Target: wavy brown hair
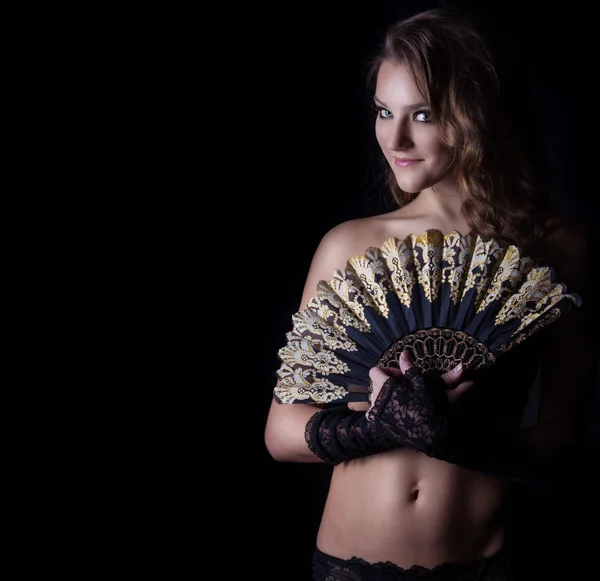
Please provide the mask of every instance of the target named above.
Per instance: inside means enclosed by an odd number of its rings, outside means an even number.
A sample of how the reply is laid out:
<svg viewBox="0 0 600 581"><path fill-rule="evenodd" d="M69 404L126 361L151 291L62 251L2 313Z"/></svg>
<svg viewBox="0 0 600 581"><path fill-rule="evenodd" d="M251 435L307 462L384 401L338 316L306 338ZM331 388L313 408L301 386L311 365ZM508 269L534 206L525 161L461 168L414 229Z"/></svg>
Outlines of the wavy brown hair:
<svg viewBox="0 0 600 581"><path fill-rule="evenodd" d="M542 195L533 157L517 122L508 77L504 80L500 72L510 73L510 67L502 69L488 38L482 31L481 24L466 14L452 9L432 9L409 17L389 27L381 50L371 63L368 73L369 81L374 85L381 62L387 61L405 63L430 107L434 121L439 125L442 143L450 150L453 167L464 193L463 214L473 230L483 236L503 239L524 249L538 241L553 223L554 212L548 198ZM401 191L391 169L386 162L385 176L395 202L402 207L418 194ZM517 92L517 107L524 103Z"/></svg>

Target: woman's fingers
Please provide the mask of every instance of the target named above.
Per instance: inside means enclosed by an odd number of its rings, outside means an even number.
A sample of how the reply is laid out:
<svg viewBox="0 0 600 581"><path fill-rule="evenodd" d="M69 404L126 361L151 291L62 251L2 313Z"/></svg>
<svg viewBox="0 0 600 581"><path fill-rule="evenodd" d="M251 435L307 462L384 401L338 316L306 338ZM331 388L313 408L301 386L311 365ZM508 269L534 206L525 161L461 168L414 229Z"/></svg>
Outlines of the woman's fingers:
<svg viewBox="0 0 600 581"><path fill-rule="evenodd" d="M369 376L371 380L372 386L372 390L369 396L370 406L372 407L377 398L382 387L384 383L389 376L382 368L375 367L369 370ZM367 412L367 416L369 415Z"/></svg>
<svg viewBox="0 0 600 581"><path fill-rule="evenodd" d="M448 390L453 389L454 394L453 399L457 399L463 393L472 386L474 382L470 381L466 382L462 381L465 369L462 363L459 363L453 368L440 376L445 385ZM399 366L400 370L403 374L415 364L409 351L404 349L399 359Z"/></svg>
<svg viewBox="0 0 600 581"><path fill-rule="evenodd" d="M446 391L450 403L455 403L467 391L476 383L472 380L468 380L461 383L455 388L451 390Z"/></svg>
<svg viewBox="0 0 600 581"><path fill-rule="evenodd" d="M454 387L459 384L464 372L464 367L461 362L459 364L447 372L441 375L441 378L448 388Z"/></svg>
<svg viewBox="0 0 600 581"><path fill-rule="evenodd" d="M442 375L441 378L448 387L453 387L459 384L464 372L464 366L460 363L452 369ZM411 367L415 364L408 350L404 350L399 359L399 367L403 375L409 367Z"/></svg>
<svg viewBox="0 0 600 581"><path fill-rule="evenodd" d="M476 383L473 381L462 381L465 369L462 363L460 363L440 376L446 387L446 393L450 402L454 403L468 391ZM385 372L380 368L374 368L370 371L375 373L370 375L373 382L373 387L377 386L377 394L381 390L381 386L389 376L395 377L403 374L414 365L414 361L409 351L405 350L400 355L398 359L399 369L394 367L385 368ZM374 402L377 397L374 390L371 402Z"/></svg>
<svg viewBox="0 0 600 581"><path fill-rule="evenodd" d="M388 368L372 367L369 372L369 376L373 384L378 384L380 388L388 378L390 376L388 372Z"/></svg>
<svg viewBox="0 0 600 581"><path fill-rule="evenodd" d="M399 358L399 365L400 371L404 374L406 370L413 366L413 360L408 350L404 350L401 354Z"/></svg>
<svg viewBox="0 0 600 581"><path fill-rule="evenodd" d="M369 398L371 407L373 405L386 380L390 378L398 378L402 376L401 372L398 368L392 367L374 367L369 370L369 375L372 385L372 390Z"/></svg>

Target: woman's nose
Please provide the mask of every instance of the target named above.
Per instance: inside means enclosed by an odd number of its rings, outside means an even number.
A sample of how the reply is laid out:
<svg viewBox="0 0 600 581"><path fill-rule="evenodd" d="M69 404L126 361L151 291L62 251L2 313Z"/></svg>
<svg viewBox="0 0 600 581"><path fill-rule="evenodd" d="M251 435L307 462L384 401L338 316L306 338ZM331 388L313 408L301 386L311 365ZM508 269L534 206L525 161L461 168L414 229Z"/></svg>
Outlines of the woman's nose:
<svg viewBox="0 0 600 581"><path fill-rule="evenodd" d="M388 137L388 148L391 150L398 150L405 149L411 145L412 141L408 125L402 121L397 121L390 129Z"/></svg>

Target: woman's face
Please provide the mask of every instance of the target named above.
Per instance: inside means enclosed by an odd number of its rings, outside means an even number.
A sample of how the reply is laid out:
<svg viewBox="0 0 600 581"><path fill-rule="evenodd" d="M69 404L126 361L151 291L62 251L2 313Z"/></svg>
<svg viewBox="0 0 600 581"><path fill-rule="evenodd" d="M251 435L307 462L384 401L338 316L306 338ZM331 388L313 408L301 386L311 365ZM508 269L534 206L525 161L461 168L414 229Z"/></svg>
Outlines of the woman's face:
<svg viewBox="0 0 600 581"><path fill-rule="evenodd" d="M416 193L435 185L448 176L451 156L449 150L441 144L438 125L432 118L430 110L405 64L386 61L381 65L378 73L375 94L375 105L378 111L375 126L376 138L395 175L399 187L405 192Z"/></svg>

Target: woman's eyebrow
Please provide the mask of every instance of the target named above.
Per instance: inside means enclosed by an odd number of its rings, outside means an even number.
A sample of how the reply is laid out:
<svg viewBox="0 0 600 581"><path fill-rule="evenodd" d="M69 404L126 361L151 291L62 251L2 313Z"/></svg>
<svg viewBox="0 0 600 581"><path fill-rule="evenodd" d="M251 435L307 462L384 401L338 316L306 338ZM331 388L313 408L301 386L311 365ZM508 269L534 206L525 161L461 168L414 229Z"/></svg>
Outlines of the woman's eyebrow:
<svg viewBox="0 0 600 581"><path fill-rule="evenodd" d="M410 104L405 106L404 109L410 110L419 108L428 107L429 107L428 103L424 102L418 102L420 103ZM389 108L385 103L375 96L374 99L375 102L385 108Z"/></svg>

